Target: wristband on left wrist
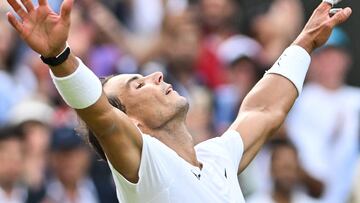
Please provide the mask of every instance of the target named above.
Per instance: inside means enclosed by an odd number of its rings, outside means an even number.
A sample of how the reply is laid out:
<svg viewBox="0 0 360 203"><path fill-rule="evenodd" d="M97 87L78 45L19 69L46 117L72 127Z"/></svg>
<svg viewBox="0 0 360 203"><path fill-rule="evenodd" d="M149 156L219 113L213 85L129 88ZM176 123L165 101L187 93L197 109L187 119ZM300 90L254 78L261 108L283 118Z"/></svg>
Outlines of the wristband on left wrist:
<svg viewBox="0 0 360 203"><path fill-rule="evenodd" d="M66 46L64 50L61 53L54 57L45 57L41 55L40 57L43 62L48 65L53 67L56 66L60 65L65 62L68 58L70 54L71 50L67 43Z"/></svg>

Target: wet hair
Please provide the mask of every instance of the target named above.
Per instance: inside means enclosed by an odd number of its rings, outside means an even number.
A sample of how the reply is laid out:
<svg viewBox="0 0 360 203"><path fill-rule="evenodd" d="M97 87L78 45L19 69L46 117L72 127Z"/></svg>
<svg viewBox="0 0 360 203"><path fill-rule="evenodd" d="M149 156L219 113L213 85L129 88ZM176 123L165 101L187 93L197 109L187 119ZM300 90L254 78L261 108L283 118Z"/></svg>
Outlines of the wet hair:
<svg viewBox="0 0 360 203"><path fill-rule="evenodd" d="M102 160L107 161L107 159L105 153L94 132L92 132L90 128L81 120L80 119L80 124L78 128L76 130L90 146L100 157ZM126 114L126 110L125 106L121 103L120 99L115 95L106 95L109 102L112 106L118 109ZM115 76L111 74L111 76L100 78L103 88L109 80Z"/></svg>

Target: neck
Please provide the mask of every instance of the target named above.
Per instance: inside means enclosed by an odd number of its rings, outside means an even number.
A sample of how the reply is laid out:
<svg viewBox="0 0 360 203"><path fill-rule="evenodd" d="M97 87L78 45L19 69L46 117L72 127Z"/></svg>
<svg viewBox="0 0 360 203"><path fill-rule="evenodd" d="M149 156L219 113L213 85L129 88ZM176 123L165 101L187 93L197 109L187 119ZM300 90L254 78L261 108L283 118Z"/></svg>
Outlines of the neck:
<svg viewBox="0 0 360 203"><path fill-rule="evenodd" d="M287 191L279 190L275 190L272 195L272 196L275 201L275 202L280 203L290 203L291 201L291 192Z"/></svg>
<svg viewBox="0 0 360 203"><path fill-rule="evenodd" d="M11 196L12 192L14 188L14 184L10 184L10 183L8 184L4 183L0 183L0 187L6 195Z"/></svg>
<svg viewBox="0 0 360 203"><path fill-rule="evenodd" d="M335 91L342 87L342 83L333 83L325 81L320 83L325 89L326 89L330 91Z"/></svg>
<svg viewBox="0 0 360 203"><path fill-rule="evenodd" d="M186 161L194 166L201 167L201 165L196 156L193 139L186 126L184 120L178 121L180 120L174 120L167 123L167 124L160 128L153 130L152 129L150 133L157 136L155 137L172 149L181 157Z"/></svg>

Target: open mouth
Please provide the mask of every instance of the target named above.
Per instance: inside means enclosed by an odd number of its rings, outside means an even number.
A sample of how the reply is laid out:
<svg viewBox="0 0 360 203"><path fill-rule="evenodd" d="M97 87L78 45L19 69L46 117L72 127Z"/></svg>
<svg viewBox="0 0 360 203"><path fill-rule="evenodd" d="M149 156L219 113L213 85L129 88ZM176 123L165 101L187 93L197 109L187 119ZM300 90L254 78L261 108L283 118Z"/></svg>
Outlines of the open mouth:
<svg viewBox="0 0 360 203"><path fill-rule="evenodd" d="M169 85L169 86L166 91L166 95L170 94L173 90L172 85Z"/></svg>

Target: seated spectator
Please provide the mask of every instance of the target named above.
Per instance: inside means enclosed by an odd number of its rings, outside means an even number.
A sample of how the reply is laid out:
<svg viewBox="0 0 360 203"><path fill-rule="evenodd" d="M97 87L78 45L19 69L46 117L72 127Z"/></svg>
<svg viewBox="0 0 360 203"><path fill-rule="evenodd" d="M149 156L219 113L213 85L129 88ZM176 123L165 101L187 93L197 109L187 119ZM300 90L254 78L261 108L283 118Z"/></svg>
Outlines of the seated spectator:
<svg viewBox="0 0 360 203"><path fill-rule="evenodd" d="M272 190L268 193L264 192L256 193L249 198L247 202L250 203L314 203L318 201L309 196L304 188L306 183L313 182L307 174L304 174L299 163L297 151L293 145L286 141L277 141L274 145L272 152L271 161L271 175L273 186ZM321 194L321 190L319 195Z"/></svg>
<svg viewBox="0 0 360 203"><path fill-rule="evenodd" d="M59 128L54 130L51 146L50 163L53 174L47 186L46 202L53 203L96 203L100 202L97 189L94 182L88 175L88 171L90 163L90 153L88 148L81 138L77 136L74 130L67 128Z"/></svg>

